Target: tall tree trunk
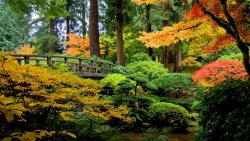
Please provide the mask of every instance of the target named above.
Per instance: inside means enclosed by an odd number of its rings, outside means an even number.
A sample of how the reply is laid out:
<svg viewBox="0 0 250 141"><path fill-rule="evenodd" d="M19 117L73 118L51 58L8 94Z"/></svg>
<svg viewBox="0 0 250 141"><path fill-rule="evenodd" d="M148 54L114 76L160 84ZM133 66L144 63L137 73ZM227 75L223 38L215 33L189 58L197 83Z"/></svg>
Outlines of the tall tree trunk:
<svg viewBox="0 0 250 141"><path fill-rule="evenodd" d="M148 33L152 31L152 29L150 21L150 5L146 5L146 32ZM153 60L153 48L149 47L148 50L148 54Z"/></svg>
<svg viewBox="0 0 250 141"><path fill-rule="evenodd" d="M174 72L180 72L181 60L183 59L181 58L182 52L182 48L180 44L179 44L176 49L176 56L175 54L176 58L175 59Z"/></svg>
<svg viewBox="0 0 250 141"><path fill-rule="evenodd" d="M50 35L54 36L55 35L54 30L55 32L55 19L49 19ZM51 42L50 45L50 52L55 53L56 51L55 43L53 42Z"/></svg>
<svg viewBox="0 0 250 141"><path fill-rule="evenodd" d="M237 41L237 45L240 49L243 55L243 64L247 73L248 73L249 79L250 81L250 60L249 53L249 49L246 43L245 43L241 40L239 36L238 36L236 40Z"/></svg>
<svg viewBox="0 0 250 141"><path fill-rule="evenodd" d="M99 37L99 33L98 16L98 0L90 0L90 13L89 24L90 40L90 52L91 56L93 55L100 56L98 57L102 56L100 54L100 48Z"/></svg>
<svg viewBox="0 0 250 141"><path fill-rule="evenodd" d="M169 67L169 62L168 57L169 59L168 54L168 47L166 46L164 46L162 50L162 64L164 64L164 67L167 68ZM165 11L167 11L171 8L170 7L169 3L165 3L167 4L164 4ZM165 20L163 22L164 27L165 26L169 26L169 21Z"/></svg>
<svg viewBox="0 0 250 141"><path fill-rule="evenodd" d="M70 34L70 16L67 16L66 19L66 34L68 34L66 35ZM67 0L67 2L66 9L69 14L70 10L71 0ZM66 41L69 41L69 37L67 36ZM67 44L67 49L69 47Z"/></svg>
<svg viewBox="0 0 250 141"><path fill-rule="evenodd" d="M123 20L124 22L123 17L124 19L123 14L123 2L121 1L117 1L117 9L118 9L116 17L117 19L116 18L117 22L117 55L118 63L123 66L125 65L124 50L123 32Z"/></svg>
<svg viewBox="0 0 250 141"><path fill-rule="evenodd" d="M168 58L168 47L166 46L162 48L162 63L166 69L167 67L168 69L169 65L168 61L169 63Z"/></svg>
<svg viewBox="0 0 250 141"><path fill-rule="evenodd" d="M86 0L82 0L81 3L81 20L82 28L82 32L83 38L87 33L87 29L86 28L87 24L85 20L86 18L86 13L87 1Z"/></svg>

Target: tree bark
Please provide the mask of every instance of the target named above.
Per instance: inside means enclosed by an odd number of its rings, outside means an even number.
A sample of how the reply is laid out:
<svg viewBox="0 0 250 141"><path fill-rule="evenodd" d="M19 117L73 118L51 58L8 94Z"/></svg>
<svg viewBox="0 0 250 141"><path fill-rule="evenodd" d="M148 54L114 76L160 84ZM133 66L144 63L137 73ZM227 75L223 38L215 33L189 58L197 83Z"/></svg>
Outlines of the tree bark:
<svg viewBox="0 0 250 141"><path fill-rule="evenodd" d="M150 5L146 5L146 32L149 33L153 30L152 29L150 21ZM147 50L149 56L153 59L153 48L149 47Z"/></svg>
<svg viewBox="0 0 250 141"><path fill-rule="evenodd" d="M87 29L86 28L87 24L85 20L86 18L86 11L87 1L86 0L82 0L81 3L81 12L80 10L81 16L81 20L82 28L82 32L83 38L87 33Z"/></svg>
<svg viewBox="0 0 250 141"><path fill-rule="evenodd" d="M243 64L245 68L247 73L248 73L249 78L250 80L250 60L249 53L249 49L246 43L245 43L238 37L237 41L237 45L240 49L243 55Z"/></svg>
<svg viewBox="0 0 250 141"><path fill-rule="evenodd" d="M166 69L167 68L169 67L168 58L168 47L166 46L162 48L162 63Z"/></svg>
<svg viewBox="0 0 250 141"><path fill-rule="evenodd" d="M55 26L55 19L50 19L49 22L50 31L50 35L54 36ZM50 52L55 53L56 51L55 43L53 42L51 42L50 45Z"/></svg>
<svg viewBox="0 0 250 141"><path fill-rule="evenodd" d="M179 44L176 49L176 57L175 61L174 72L180 72L180 69L182 57L181 54L182 56L182 48Z"/></svg>
<svg viewBox="0 0 250 141"><path fill-rule="evenodd" d="M100 53L100 48L99 37L99 33L98 16L98 0L90 0L90 15L89 22L90 42L90 52L91 56L95 55L99 57L101 56Z"/></svg>
<svg viewBox="0 0 250 141"><path fill-rule="evenodd" d="M162 63L163 63L165 68L168 68L169 66L168 48L167 46L164 46L162 50ZM170 6L167 2L165 5L164 3L165 11L166 11L170 9ZM165 20L163 22L164 27L165 26L169 26L169 21Z"/></svg>
<svg viewBox="0 0 250 141"><path fill-rule="evenodd" d="M123 2L121 1L117 1L117 11L118 9L116 17L117 23L117 55L118 63L123 66L125 65L124 50L123 32L123 25L124 19L122 18L124 18L122 13L123 11Z"/></svg>
<svg viewBox="0 0 250 141"><path fill-rule="evenodd" d="M66 19L66 34L68 34L66 35L70 34L70 16L67 16ZM71 0L67 0L67 2L66 9L68 13L70 12L70 8ZM69 37L67 36L66 41L69 41ZM67 49L69 47L67 44Z"/></svg>

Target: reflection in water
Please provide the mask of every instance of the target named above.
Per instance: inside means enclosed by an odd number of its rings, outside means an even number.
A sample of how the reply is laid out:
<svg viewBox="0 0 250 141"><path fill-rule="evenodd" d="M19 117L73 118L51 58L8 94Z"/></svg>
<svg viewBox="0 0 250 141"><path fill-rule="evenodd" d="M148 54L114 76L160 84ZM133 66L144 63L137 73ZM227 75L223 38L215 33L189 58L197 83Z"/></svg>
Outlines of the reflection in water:
<svg viewBox="0 0 250 141"><path fill-rule="evenodd" d="M152 135L156 136L165 135L168 137L169 141L194 141L195 139L195 135L193 134L154 134L146 133L148 134L144 133L123 133L121 134L124 138L125 136L124 141L126 140L127 141L140 141L145 137Z"/></svg>

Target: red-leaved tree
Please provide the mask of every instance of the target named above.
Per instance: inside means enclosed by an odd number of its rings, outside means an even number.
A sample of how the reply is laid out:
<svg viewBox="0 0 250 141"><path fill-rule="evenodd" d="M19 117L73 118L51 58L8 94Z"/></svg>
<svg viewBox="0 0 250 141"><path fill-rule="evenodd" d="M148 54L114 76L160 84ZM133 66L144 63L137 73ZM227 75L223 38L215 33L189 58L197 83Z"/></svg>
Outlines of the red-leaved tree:
<svg viewBox="0 0 250 141"><path fill-rule="evenodd" d="M193 76L193 80L198 84L208 87L216 85L226 80L232 79L239 80L247 80L249 77L246 71L245 70L243 65L241 61L231 60L219 60L206 65L201 69L195 72Z"/></svg>

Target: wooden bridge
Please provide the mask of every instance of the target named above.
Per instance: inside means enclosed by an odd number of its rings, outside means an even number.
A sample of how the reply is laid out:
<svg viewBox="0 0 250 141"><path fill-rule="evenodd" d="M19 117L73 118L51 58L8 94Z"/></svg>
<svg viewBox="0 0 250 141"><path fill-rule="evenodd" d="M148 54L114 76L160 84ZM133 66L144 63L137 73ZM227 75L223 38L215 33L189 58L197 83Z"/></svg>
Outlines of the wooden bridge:
<svg viewBox="0 0 250 141"><path fill-rule="evenodd" d="M11 56L15 57L18 62L20 65L25 64L33 64L38 66L42 65L46 65L50 67L52 67L56 65L57 64L61 64L63 63L67 65L71 71L78 75L79 76L85 78L102 78L106 76L108 74L112 72L112 69L114 65L113 63L106 61L97 60L86 58L71 57L65 56L60 56L40 55L20 54L11 54Z"/></svg>

